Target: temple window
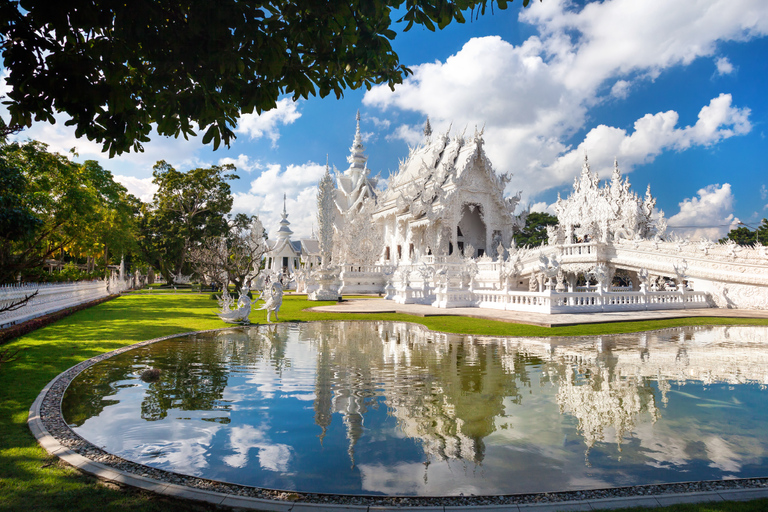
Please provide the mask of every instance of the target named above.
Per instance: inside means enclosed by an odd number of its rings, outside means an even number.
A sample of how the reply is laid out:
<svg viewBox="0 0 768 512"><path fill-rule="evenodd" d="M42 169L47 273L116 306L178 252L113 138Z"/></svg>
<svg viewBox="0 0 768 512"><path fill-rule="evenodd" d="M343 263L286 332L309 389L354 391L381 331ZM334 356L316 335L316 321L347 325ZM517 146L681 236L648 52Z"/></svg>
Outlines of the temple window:
<svg viewBox="0 0 768 512"><path fill-rule="evenodd" d="M388 245L385 249L385 260L389 261L391 258L390 252L390 248Z"/></svg>

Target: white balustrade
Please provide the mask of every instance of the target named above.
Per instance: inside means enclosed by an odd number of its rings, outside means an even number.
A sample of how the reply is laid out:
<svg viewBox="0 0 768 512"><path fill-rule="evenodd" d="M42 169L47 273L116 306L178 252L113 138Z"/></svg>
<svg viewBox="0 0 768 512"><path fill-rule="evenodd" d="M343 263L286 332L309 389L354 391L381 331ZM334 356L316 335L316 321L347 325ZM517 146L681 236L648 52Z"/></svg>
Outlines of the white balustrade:
<svg viewBox="0 0 768 512"><path fill-rule="evenodd" d="M114 278L108 281L102 280L62 283L26 283L19 285L10 285L0 286L0 308L8 306L32 294L37 290L37 294L26 303L17 309L0 313L0 329L38 317L105 297L125 290L128 286L126 282Z"/></svg>

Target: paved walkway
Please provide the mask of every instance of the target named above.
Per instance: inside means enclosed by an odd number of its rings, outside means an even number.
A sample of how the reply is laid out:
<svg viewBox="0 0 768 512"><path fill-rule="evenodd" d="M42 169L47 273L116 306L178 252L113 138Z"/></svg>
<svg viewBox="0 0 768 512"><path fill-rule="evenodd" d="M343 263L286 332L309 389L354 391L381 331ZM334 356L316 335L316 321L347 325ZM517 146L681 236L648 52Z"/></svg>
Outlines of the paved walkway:
<svg viewBox="0 0 768 512"><path fill-rule="evenodd" d="M768 311L709 308L682 310L639 311L550 315L539 313L508 311L480 308L436 308L431 306L415 304L400 304L380 298L347 299L337 304L310 308L311 311L340 313L401 313L424 317L435 316L461 316L548 327L577 325L591 323L605 323L698 317L763 318L768 319Z"/></svg>

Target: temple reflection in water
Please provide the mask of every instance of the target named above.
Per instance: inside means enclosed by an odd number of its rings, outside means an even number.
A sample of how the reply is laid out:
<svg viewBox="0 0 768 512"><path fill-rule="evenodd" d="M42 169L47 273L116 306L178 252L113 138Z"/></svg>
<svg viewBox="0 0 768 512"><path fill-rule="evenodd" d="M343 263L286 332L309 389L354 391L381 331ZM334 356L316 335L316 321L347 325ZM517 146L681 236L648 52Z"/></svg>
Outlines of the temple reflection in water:
<svg viewBox="0 0 768 512"><path fill-rule="evenodd" d="M484 457L484 439L506 425L498 419L515 413L513 405L522 405L532 384L531 369L541 372L536 385L555 389L560 413L575 418L587 450L608 436L618 445L642 422L654 423L662 415L672 384L681 386L690 380L708 384L768 384L768 328L734 326L670 329L648 333L582 338L504 338L436 333L408 324L392 322L306 323L296 332L277 335L274 330L252 329L232 339L232 343L257 342L259 354L274 361L275 369L286 364L280 350L291 334L315 347L317 362L313 405L320 443L336 415L343 422L349 442L348 454L353 465L355 445L364 434L365 417L370 408L380 408L379 394L404 435L420 441L425 452L437 460L454 459L481 463Z"/></svg>
<svg viewBox="0 0 768 512"><path fill-rule="evenodd" d="M768 328L750 326L679 328L646 333L584 338L503 338L432 333L416 325L395 322L326 322L252 327L199 335L138 348L92 367L72 383L62 406L66 419L84 438L128 459L174 471L243 484L305 491L422 495L533 492L687 480L763 476L768 462L766 387L768 380ZM143 383L138 376L150 365L162 369L160 381Z"/></svg>

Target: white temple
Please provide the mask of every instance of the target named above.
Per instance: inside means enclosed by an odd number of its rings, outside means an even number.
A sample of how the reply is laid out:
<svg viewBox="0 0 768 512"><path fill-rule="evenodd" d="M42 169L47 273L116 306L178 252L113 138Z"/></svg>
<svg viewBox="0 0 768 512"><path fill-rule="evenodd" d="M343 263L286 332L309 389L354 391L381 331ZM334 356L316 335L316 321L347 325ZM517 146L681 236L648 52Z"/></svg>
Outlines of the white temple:
<svg viewBox="0 0 768 512"><path fill-rule="evenodd" d="M286 199L284 194L284 207L276 239L272 242L268 242L269 250L266 256L265 273L275 277L282 277L289 289L294 289L296 285L295 275L311 270L315 265L319 264L319 246L316 238L304 239L295 241L290 238L293 232L290 228L290 223L287 219L288 215L285 204Z"/></svg>
<svg viewBox="0 0 768 512"><path fill-rule="evenodd" d="M528 211L516 212L522 193L506 198L503 193L511 175L497 173L486 155L482 131L469 136L434 135L427 121L422 143L412 149L382 191L377 189L378 178L369 178L358 113L356 132L345 172L327 169L318 191L318 237L314 258L303 258L301 248L283 242L290 239L286 212L270 259L270 268L296 273L297 289L308 293L311 300L334 300L345 294L364 293L380 294L401 303L418 303L441 307L479 307L551 313L718 307L768 309L768 246L742 247L734 243L720 244L706 240L694 241L667 236L664 213L654 214L656 201L648 189L642 198L632 191L628 179L623 178L616 163L612 178L602 186L586 160L568 199L558 198L556 208L559 225L549 230L549 243L538 248L516 247L513 236L524 226ZM314 266L301 266L302 258Z"/></svg>

